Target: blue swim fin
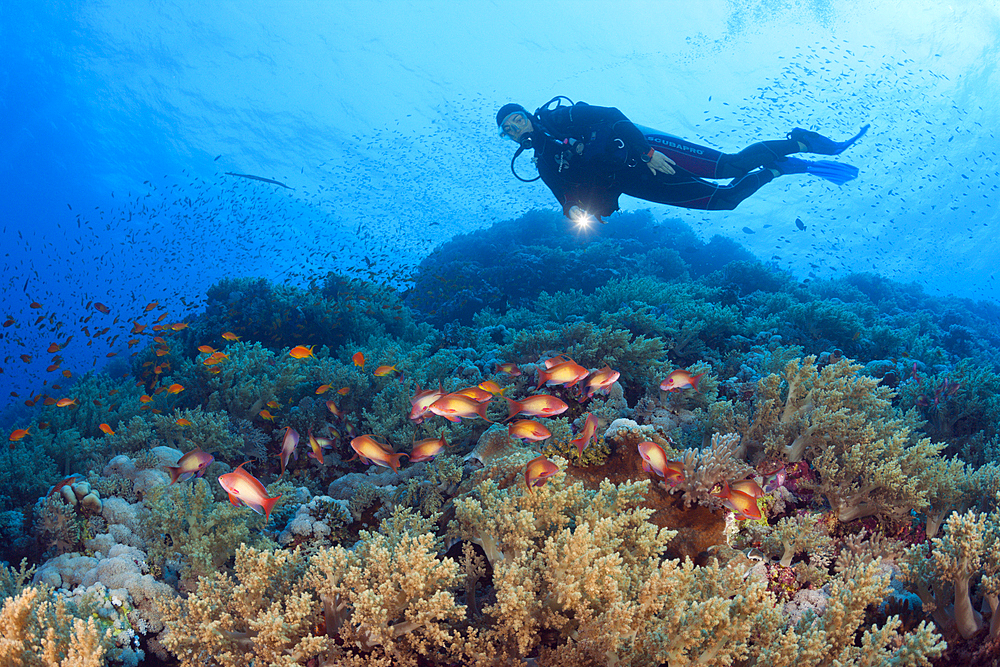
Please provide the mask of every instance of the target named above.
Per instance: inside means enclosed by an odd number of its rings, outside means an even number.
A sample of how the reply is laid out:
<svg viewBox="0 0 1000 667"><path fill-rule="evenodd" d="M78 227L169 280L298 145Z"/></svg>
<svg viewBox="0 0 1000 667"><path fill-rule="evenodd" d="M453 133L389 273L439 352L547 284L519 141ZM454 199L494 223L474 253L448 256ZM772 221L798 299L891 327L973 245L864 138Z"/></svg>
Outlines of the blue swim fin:
<svg viewBox="0 0 1000 667"><path fill-rule="evenodd" d="M820 134L800 128L795 128L786 136L790 139L806 145L806 152L827 155L838 155L848 148L865 135L871 125L867 124L862 127L858 133L846 141L840 142L834 141Z"/></svg>
<svg viewBox="0 0 1000 667"><path fill-rule="evenodd" d="M807 173L831 181L839 186L858 177L859 169L853 166L829 161L809 161L791 157L787 157L764 166L765 168L775 169L782 175L788 174Z"/></svg>

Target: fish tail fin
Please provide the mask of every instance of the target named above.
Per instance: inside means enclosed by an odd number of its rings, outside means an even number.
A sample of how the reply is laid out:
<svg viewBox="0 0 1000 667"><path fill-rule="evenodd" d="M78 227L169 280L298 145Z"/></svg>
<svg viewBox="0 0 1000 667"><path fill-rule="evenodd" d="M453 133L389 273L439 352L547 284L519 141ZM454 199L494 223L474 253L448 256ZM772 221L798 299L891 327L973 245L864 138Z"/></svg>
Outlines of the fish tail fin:
<svg viewBox="0 0 1000 667"><path fill-rule="evenodd" d="M550 379L551 375L544 369L539 369L538 374L538 383L535 388L536 392L539 389Z"/></svg>
<svg viewBox="0 0 1000 667"><path fill-rule="evenodd" d="M269 521L270 512L283 494L279 494L278 496L271 498L265 498L261 500L261 506L264 511L266 519Z"/></svg>
<svg viewBox="0 0 1000 667"><path fill-rule="evenodd" d="M168 465L167 469L169 472L171 478L170 485L175 484L178 480L182 473L180 467L169 467Z"/></svg>
<svg viewBox="0 0 1000 667"><path fill-rule="evenodd" d="M508 404L509 414L505 421L509 421L511 419L516 415L521 412L523 408L522 404L509 398L505 396L505 398Z"/></svg>
<svg viewBox="0 0 1000 667"><path fill-rule="evenodd" d="M495 423L487 417L487 408L490 402L491 401L487 401L479 404L476 410L476 414L489 423Z"/></svg>
<svg viewBox="0 0 1000 667"><path fill-rule="evenodd" d="M699 382L705 374L705 371L695 376L692 376L691 380L692 388L697 391Z"/></svg>
<svg viewBox="0 0 1000 667"><path fill-rule="evenodd" d="M409 455L405 453L399 453L397 454L393 454L386 457L390 467L394 473L398 473L398 469L401 464L401 458Z"/></svg>

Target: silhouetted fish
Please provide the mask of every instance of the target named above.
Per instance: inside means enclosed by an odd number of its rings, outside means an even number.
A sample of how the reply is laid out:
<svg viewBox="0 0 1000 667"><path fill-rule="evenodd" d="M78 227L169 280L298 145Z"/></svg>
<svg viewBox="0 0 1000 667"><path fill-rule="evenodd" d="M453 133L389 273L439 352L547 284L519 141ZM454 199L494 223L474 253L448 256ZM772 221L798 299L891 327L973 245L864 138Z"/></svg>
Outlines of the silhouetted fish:
<svg viewBox="0 0 1000 667"><path fill-rule="evenodd" d="M251 179L273 184L278 185L287 189L295 189L281 182L275 180L257 176L253 175L241 174L229 172L225 172L226 175L230 175L235 176Z"/></svg>

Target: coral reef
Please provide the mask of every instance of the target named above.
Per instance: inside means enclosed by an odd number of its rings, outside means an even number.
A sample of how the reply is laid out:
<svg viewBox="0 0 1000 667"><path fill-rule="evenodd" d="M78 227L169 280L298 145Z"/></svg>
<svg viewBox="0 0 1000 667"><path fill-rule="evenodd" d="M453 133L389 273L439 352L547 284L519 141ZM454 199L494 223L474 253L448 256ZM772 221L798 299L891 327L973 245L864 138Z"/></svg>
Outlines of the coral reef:
<svg viewBox="0 0 1000 667"><path fill-rule="evenodd" d="M865 274L801 283L754 260L735 243L717 237L705 243L680 222L627 213L583 244L566 236L557 214L536 212L445 243L418 268L408 292L331 273L300 286L230 278L209 289L207 310L173 324L132 321L138 346L128 369L80 375L60 390L72 403L34 391L0 463L0 556L21 566L0 569L0 590L7 598L1 616L0 664L137 664L146 652L187 665L495 665L528 662L549 665L770 665L953 664L965 655L996 659L1000 490L999 313L984 306L938 298ZM543 391L567 403L563 414L538 417L553 434L548 440L524 444L507 433L507 403ZM271 497L282 495L269 519L229 503L216 478L246 460ZM434 458L387 471L356 455L349 443L364 433L407 455L416 440L444 438L448 446ZM433 388L481 396L490 421L411 415L413 395ZM621 375L591 397L584 381L535 388L546 361L563 354L591 372L607 367ZM764 489L757 521L723 507L718 495L724 484L753 479ZM197 446L216 457L203 478L172 483L164 470ZM668 482L642 469L638 443L654 441L682 471ZM677 368L702 376L699 387L667 392L659 384ZM526 487L525 464L543 455L554 472L541 486ZM286 427L303 435L295 457L278 460ZM573 442L591 415L597 431L581 457ZM902 581L918 593L922 606L908 604Z"/></svg>

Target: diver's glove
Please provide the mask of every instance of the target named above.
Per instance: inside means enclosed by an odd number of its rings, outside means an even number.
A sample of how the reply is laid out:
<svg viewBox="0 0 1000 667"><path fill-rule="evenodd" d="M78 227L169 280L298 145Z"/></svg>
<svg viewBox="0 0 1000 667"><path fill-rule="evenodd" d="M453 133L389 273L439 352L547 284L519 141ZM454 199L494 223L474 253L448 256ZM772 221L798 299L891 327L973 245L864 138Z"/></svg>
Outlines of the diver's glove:
<svg viewBox="0 0 1000 667"><path fill-rule="evenodd" d="M800 142L805 145L808 152L825 155L838 155L848 148L865 135L870 126L866 123L856 135L843 142L837 142L817 133L800 128L795 128L786 136L790 139Z"/></svg>
<svg viewBox="0 0 1000 667"><path fill-rule="evenodd" d="M590 223L591 219L595 219L602 224L607 224L607 221L602 218L602 216L589 214L588 212L578 206L574 205L569 208L569 219L578 226L585 226Z"/></svg>
<svg viewBox="0 0 1000 667"><path fill-rule="evenodd" d="M859 170L855 166L828 161L809 161L791 157L787 157L774 161L764 167L776 170L783 175L789 174L806 173L811 174L840 185L854 179L858 176Z"/></svg>

